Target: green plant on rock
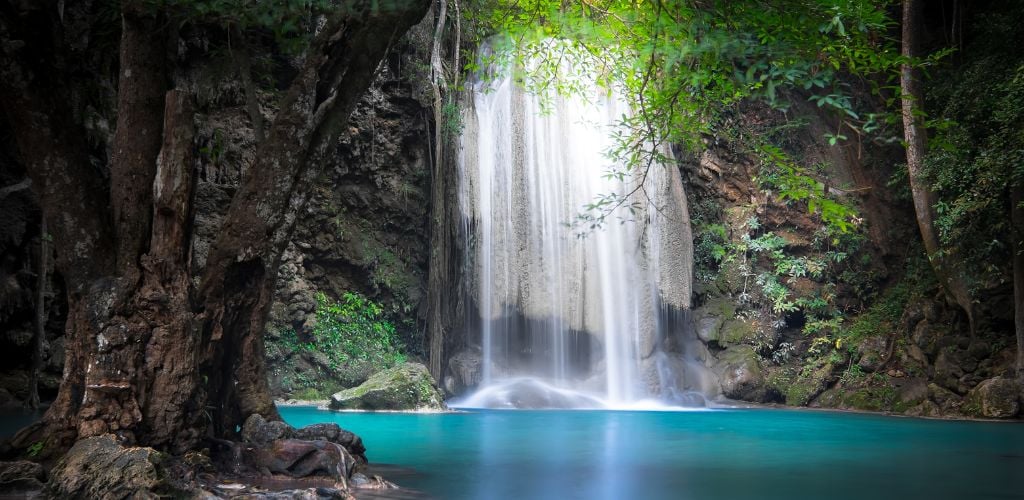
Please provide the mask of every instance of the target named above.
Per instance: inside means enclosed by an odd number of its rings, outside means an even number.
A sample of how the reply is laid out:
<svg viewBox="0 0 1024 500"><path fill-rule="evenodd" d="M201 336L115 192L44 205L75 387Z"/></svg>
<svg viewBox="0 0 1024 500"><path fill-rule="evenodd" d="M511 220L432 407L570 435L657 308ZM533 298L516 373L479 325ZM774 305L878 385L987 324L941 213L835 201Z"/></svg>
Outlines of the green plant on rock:
<svg viewBox="0 0 1024 500"><path fill-rule="evenodd" d="M357 293L349 292L345 293L340 302L332 302L323 292L316 293L316 325L312 331L313 348L327 355L332 369L337 369L343 366L370 368L374 371L405 362L406 358L403 352L393 324L383 318L383 310L381 306Z"/></svg>

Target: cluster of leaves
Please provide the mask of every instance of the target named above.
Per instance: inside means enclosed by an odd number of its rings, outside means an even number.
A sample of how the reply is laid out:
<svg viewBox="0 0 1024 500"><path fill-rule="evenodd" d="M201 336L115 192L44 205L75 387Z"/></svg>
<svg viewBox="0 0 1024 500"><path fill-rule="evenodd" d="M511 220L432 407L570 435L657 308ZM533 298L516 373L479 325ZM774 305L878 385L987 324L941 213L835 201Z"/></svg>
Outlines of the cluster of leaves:
<svg viewBox="0 0 1024 500"><path fill-rule="evenodd" d="M350 366L365 365L375 371L405 362L406 358L392 323L383 319L383 310L381 306L357 293L349 292L345 293L340 302L331 302L323 292L316 294L316 324L312 332L313 341L304 347L308 349L314 349L327 354L331 367L336 369L346 365Z"/></svg>
<svg viewBox="0 0 1024 500"><path fill-rule="evenodd" d="M594 81L614 91L630 104L634 112L621 117L616 144L608 153L623 169L609 176L644 175L648 169L665 162L664 145L673 144L699 150L705 137L715 134L723 115L744 100L758 100L785 111L791 104L787 97L800 91L819 106L834 109L858 133L874 126L878 117L859 114L840 77L862 76L874 92L882 92L889 79L872 77L879 75L893 76L902 59L888 34L894 24L888 16L888 0L790 0L777 2L657 0L648 2L628 0L486 0L470 12L476 25L488 26L496 36L486 62L506 62L523 86L540 94L580 93ZM849 209L828 199L820 185L776 151L767 151L766 159L778 165L785 181L779 194L793 200L807 200L808 208L845 230L851 217ZM608 212L631 203L630 193L605 196L588 209L599 213L582 221L599 226Z"/></svg>
<svg viewBox="0 0 1024 500"><path fill-rule="evenodd" d="M344 294L339 302L333 302L322 292L316 294L316 323L307 338L303 339L293 330L289 329L282 332L276 342L278 349L321 353L327 362L330 373L317 378L303 372L287 383L297 388L312 390L324 394L339 388L331 385L330 380L339 380L347 387L361 382L374 373L406 361L406 354L393 324L385 319L381 306L359 294L349 292ZM307 391L305 399L319 399L308 396L313 392Z"/></svg>
<svg viewBox="0 0 1024 500"><path fill-rule="evenodd" d="M1024 56L1018 48L1024 43L1024 15L1019 8L1011 7L979 17L972 33L976 41L964 50L968 57L962 64L948 68L934 79L928 89L929 105L936 111L925 165L931 185L938 195L935 220L941 241L946 250L960 253L962 261L970 265L969 274L978 280L975 285L991 285L1007 279L1012 245L1013 229L1010 224L1011 192L1024 186L1024 93Z"/></svg>

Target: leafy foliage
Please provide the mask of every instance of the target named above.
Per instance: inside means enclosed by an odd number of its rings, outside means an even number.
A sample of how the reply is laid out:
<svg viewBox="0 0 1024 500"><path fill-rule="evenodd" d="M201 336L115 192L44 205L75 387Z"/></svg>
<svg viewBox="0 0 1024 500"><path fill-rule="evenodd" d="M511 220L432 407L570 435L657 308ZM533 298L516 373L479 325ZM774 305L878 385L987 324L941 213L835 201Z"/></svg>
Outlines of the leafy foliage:
<svg viewBox="0 0 1024 500"><path fill-rule="evenodd" d="M960 65L947 67L928 88L929 103L938 113L931 122L933 134L925 164L929 179L940 200L935 207L937 227L942 245L947 252L960 252L962 260L971 266L969 274L976 278L975 286L993 285L1007 279L1012 246L1010 220L1010 192L1024 184L1024 58L1019 48L1024 42L1024 15L1019 8L1009 5L979 17L972 31L977 42L966 48L965 53L971 55Z"/></svg>
<svg viewBox="0 0 1024 500"><path fill-rule="evenodd" d="M305 349L314 349L327 354L333 369L345 366L362 368L368 367L375 371L402 363L406 360L392 324L382 318L383 311L380 305L356 293L349 292L344 294L340 302L332 302L322 292L317 294L316 323L312 333L313 342L305 345Z"/></svg>
<svg viewBox="0 0 1024 500"><path fill-rule="evenodd" d="M493 50L482 61L501 62L516 72L518 81L537 94L580 93L593 80L625 97L635 111L621 117L616 144L608 154L625 168L609 174L621 178L628 175L643 176L647 170L666 162L665 146L672 144L699 151L706 138L718 134L723 117L745 100L761 101L776 109L787 110L791 105L790 95L804 94L820 107L832 109L846 128L860 134L875 131L881 118L858 111L843 78L860 76L873 93L881 93L903 61L888 34L894 24L886 12L890 2L865 0L792 0L776 2L658 0L644 3L631 0L486 0L469 13L475 24L490 28L484 32L494 34ZM779 196L808 203L808 209L844 231L849 229L853 210L826 197L823 187L779 151L766 148L758 156L777 167L781 178ZM609 212L621 206L631 206L630 193L605 194L587 209L597 214L582 217L583 222L600 226ZM829 140L835 144L845 136L837 130Z"/></svg>

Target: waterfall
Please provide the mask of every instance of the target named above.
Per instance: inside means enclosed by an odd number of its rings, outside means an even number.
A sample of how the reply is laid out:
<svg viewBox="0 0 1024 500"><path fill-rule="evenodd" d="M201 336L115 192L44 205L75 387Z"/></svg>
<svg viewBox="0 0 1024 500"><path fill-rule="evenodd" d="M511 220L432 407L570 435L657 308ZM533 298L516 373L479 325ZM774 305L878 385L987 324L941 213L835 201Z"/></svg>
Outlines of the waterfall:
<svg viewBox="0 0 1024 500"><path fill-rule="evenodd" d="M643 180L608 176L609 172L623 169L605 154L615 145L612 132L630 108L612 92L593 84L582 96L553 96L544 108L542 98L527 92L505 76L476 84L466 100L459 166L459 198L465 235L464 252L468 257L466 291L476 311L467 323L469 342L479 346L481 361L479 391L468 399L476 406L625 406L649 399L687 400L686 394L704 391L701 357L685 348L693 334L689 316L692 275L692 238L684 189L678 170L673 166L653 165ZM569 227L601 195L629 192L641 188L597 229Z"/></svg>

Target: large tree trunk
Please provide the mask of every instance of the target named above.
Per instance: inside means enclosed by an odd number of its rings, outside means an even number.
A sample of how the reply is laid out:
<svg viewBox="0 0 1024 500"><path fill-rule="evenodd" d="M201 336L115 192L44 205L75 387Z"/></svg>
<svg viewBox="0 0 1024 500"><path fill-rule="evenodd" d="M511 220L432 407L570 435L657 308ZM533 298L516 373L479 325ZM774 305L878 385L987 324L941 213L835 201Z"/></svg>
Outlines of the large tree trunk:
<svg viewBox="0 0 1024 500"><path fill-rule="evenodd" d="M43 349L45 338L45 325L47 317L45 300L48 280L48 270L47 270L49 254L46 218L41 216L39 253L37 265L37 272L35 310L35 333L33 344L28 391L27 406L31 409L38 409L40 402L38 388L42 367Z"/></svg>
<svg viewBox="0 0 1024 500"><path fill-rule="evenodd" d="M923 162L926 151L926 137L921 115L923 96L919 75L913 64L904 64L901 70L902 111L909 178L917 222L930 264L943 287L966 313L972 335L975 329L973 302L961 268L953 255L943 252L934 225L936 197L924 176ZM916 57L923 2L916 0L905 0L903 4L902 43L902 55L909 59Z"/></svg>
<svg viewBox="0 0 1024 500"><path fill-rule="evenodd" d="M32 66L42 64L18 42L29 37L47 38L0 8L0 104L14 126L19 153L38 187L53 230L59 268L68 282L67 345L64 382L42 425L19 434L16 444L46 439L51 451L60 451L76 439L111 432L127 441L177 452L193 448L206 436L231 437L249 414L278 417L268 390L264 367L263 332L280 259L299 215L343 125L369 85L389 46L423 16L427 0L387 4L367 0L348 4L323 23L307 52L305 63L288 90L264 141L257 145L256 162L233 199L197 287L190 278L194 152L194 114L189 96L178 90L166 91L165 23L128 7L123 8L117 128L113 143L109 188L88 171L79 126L70 122L65 88L46 86L46 81L62 81Z"/></svg>

